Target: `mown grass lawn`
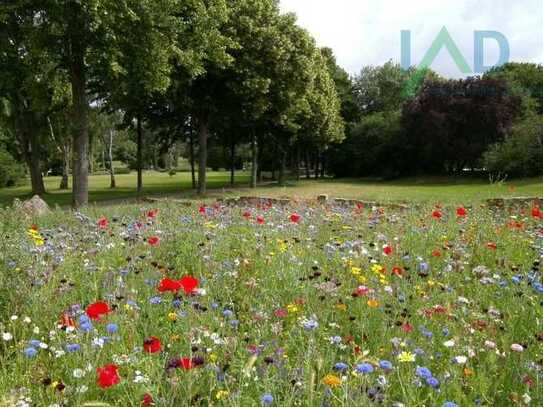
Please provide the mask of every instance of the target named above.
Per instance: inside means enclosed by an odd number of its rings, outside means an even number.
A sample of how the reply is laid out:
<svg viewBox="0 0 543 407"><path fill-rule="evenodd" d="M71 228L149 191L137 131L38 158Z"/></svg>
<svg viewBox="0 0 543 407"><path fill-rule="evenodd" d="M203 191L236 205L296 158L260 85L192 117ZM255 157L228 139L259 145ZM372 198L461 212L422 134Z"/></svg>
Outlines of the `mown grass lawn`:
<svg viewBox="0 0 543 407"><path fill-rule="evenodd" d="M368 179L332 179L288 181L287 186L278 186L273 183L265 183L254 191L247 187L250 176L248 172L236 172L235 187L230 187L230 176L228 172L208 172L208 199L229 196L250 195L307 199L313 199L322 194L334 197L373 200L381 202L392 201L448 203L461 202L476 202L487 198L519 196L543 197L543 177L514 180L496 183L491 183L487 180L478 178L424 177L408 178L391 181ZM180 198L201 200L191 188L190 173L179 173L173 176L157 172L145 172L143 196L169 196ZM109 189L109 177L105 175L89 176L89 202L101 202L116 203L136 197L136 173L117 175L117 188ZM69 206L71 202L71 191L58 191L59 177L49 177L45 179L48 193L44 199L51 205ZM0 189L0 206L10 205L14 198L24 199L30 197L29 186Z"/></svg>
<svg viewBox="0 0 543 407"><path fill-rule="evenodd" d="M543 286L540 273L543 256L543 215L536 206L507 212L474 205L472 210L450 205L437 209L432 203L403 210L349 206L324 206L302 202L283 207L267 206L224 207L219 204L182 206L172 202L153 206L147 203L106 207L92 206L79 213L59 210L40 218L26 218L12 209L0 210L0 405L13 406L279 406L474 406L543 405Z"/></svg>
<svg viewBox="0 0 543 407"><path fill-rule="evenodd" d="M136 186L137 182L136 173L116 175L117 188L113 189L109 188L110 184L110 179L108 175L89 175L89 202L113 201L137 197ZM190 173L181 172L171 176L166 173L151 171L145 171L143 180L144 186L142 195L170 195L178 193L190 193L192 185ZM71 205L71 190L59 190L60 177L45 177L45 184L47 193L44 198L47 203L53 206L57 204L63 206ZM18 187L0 189L0 206L10 205L14 198L25 199L30 197L30 187L27 185ZM230 181L230 174L226 172L215 172L209 171L208 176L208 188L219 188L228 186ZM238 172L235 179L236 183L248 183L249 175L245 172Z"/></svg>

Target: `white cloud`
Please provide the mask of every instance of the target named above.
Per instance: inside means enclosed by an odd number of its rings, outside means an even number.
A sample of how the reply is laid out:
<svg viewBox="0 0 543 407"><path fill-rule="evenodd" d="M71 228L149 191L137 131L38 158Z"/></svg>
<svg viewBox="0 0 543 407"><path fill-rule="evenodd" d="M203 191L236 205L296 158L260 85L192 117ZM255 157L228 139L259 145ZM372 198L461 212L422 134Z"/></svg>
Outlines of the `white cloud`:
<svg viewBox="0 0 543 407"><path fill-rule="evenodd" d="M339 64L352 74L358 73L363 66L382 64L391 59L399 63L401 56L400 31L406 29L412 31L412 63L418 63L443 26L447 29L469 64L473 69L473 31L478 30L500 31L508 40L511 53L510 60L543 63L542 47L543 27L543 8L538 0L457 0L453 1L417 0L406 2L394 0L281 0L281 10L296 13L300 25L308 30L316 39L319 45L331 47L335 53ZM442 50L432 65L433 69L445 76L456 77L463 76L447 52ZM498 60L498 47L491 39L485 42L485 64L491 64Z"/></svg>

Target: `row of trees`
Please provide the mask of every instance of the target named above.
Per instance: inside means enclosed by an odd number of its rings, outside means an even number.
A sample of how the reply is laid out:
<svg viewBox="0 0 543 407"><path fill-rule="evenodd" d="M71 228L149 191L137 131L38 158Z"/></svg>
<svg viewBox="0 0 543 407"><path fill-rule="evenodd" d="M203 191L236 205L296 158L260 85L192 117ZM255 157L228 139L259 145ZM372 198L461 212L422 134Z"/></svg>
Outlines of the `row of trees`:
<svg viewBox="0 0 543 407"><path fill-rule="evenodd" d="M44 194L43 171L43 154L53 151L62 156L63 180L71 172L73 179L73 203L75 207L86 205L88 198L89 146L90 127L99 127L105 117L108 124L96 132L107 151L109 170L113 171L112 158L115 133L123 129L135 134L138 191L142 191L144 151L149 142L169 148L178 140L190 139L190 146L198 145L198 192L206 192L207 144L210 136L231 147L244 143L250 144L252 154L252 186L256 185L260 153L274 154L281 183L285 178L289 152L298 151L289 158L299 159L302 152L324 151L329 144L342 141L344 129L341 100L336 89L336 82L348 81L348 77L336 64L330 50L318 48L308 33L296 25L296 18L290 14L281 14L276 0L22 0L5 0L0 6L0 68L4 74L0 79L1 123L2 138L27 164L34 193Z"/></svg>
<svg viewBox="0 0 543 407"><path fill-rule="evenodd" d="M403 70L399 65L389 62L382 66L365 68L351 81L356 109L355 119L348 122L345 141L333 147L328 153L328 171L338 176L377 176L392 177L415 174L459 174L467 171L491 173L496 177L543 175L543 66L529 63L510 63L492 70L481 77L472 77L460 80L446 80L429 69L419 70L415 69Z"/></svg>

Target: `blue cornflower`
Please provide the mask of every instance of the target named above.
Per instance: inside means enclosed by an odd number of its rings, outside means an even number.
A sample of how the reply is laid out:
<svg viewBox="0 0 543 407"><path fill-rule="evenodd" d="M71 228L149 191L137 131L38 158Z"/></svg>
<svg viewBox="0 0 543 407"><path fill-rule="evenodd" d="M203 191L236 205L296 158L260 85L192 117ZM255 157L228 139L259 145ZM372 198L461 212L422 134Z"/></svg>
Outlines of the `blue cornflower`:
<svg viewBox="0 0 543 407"><path fill-rule="evenodd" d="M33 358L38 354L38 350L32 347L29 347L24 350L24 352L25 356L29 358Z"/></svg>
<svg viewBox="0 0 543 407"><path fill-rule="evenodd" d="M107 332L112 334L117 332L118 330L118 325L114 323L110 323L106 325L106 330Z"/></svg>
<svg viewBox="0 0 543 407"><path fill-rule="evenodd" d="M91 322L90 318L85 314L81 315L80 314L79 320L80 324L84 323L88 323Z"/></svg>
<svg viewBox="0 0 543 407"><path fill-rule="evenodd" d="M343 362L339 362L334 365L333 369L337 371L343 371L347 369L348 367L349 366L345 363Z"/></svg>
<svg viewBox="0 0 543 407"><path fill-rule="evenodd" d="M226 318L230 318L234 315L232 310L228 309L225 309L223 312L223 316Z"/></svg>
<svg viewBox="0 0 543 407"><path fill-rule="evenodd" d="M33 339L29 341L29 345L32 347L38 348L40 346L41 342L41 341Z"/></svg>
<svg viewBox="0 0 543 407"><path fill-rule="evenodd" d="M444 336L448 336L450 333L449 329L446 327L442 329L442 333Z"/></svg>
<svg viewBox="0 0 543 407"><path fill-rule="evenodd" d="M264 394L261 398L261 400L262 404L267 405L268 405L272 404L274 399L272 395L270 394Z"/></svg>
<svg viewBox="0 0 543 407"><path fill-rule="evenodd" d="M74 344L76 343L72 344L67 344L66 347L67 351L70 352L75 352L80 350L81 348L82 347L78 344Z"/></svg>
<svg viewBox="0 0 543 407"><path fill-rule="evenodd" d="M420 262L418 265L418 270L422 272L427 272L429 269L429 264L425 262Z"/></svg>
<svg viewBox="0 0 543 407"><path fill-rule="evenodd" d="M522 280L522 276L518 275L516 275L511 278L512 282L516 284L520 284Z"/></svg>
<svg viewBox="0 0 543 407"><path fill-rule="evenodd" d="M211 304L211 308L215 310L219 307L219 304L215 302L214 302L212 303Z"/></svg>
<svg viewBox="0 0 543 407"><path fill-rule="evenodd" d="M303 325L304 329L309 330L315 330L317 327L318 329L318 323L317 321L313 319L308 319L310 320L303 321Z"/></svg>
<svg viewBox="0 0 543 407"><path fill-rule="evenodd" d="M175 308L180 308L182 304L182 301L179 299L177 298L172 301L172 306Z"/></svg>
<svg viewBox="0 0 543 407"><path fill-rule="evenodd" d="M387 370L391 370L393 367L392 363L390 361L386 360L381 360L380 362L379 360L379 365L382 369Z"/></svg>
<svg viewBox="0 0 543 407"><path fill-rule="evenodd" d="M230 325L235 328L236 327L239 325L239 321L236 319L234 319L230 321Z"/></svg>
<svg viewBox="0 0 543 407"><path fill-rule="evenodd" d="M150 298L149 301L152 304L160 304L162 302L162 298L159 296L154 296Z"/></svg>
<svg viewBox="0 0 543 407"><path fill-rule="evenodd" d="M416 371L417 376L421 377L422 378L427 379L432 377L432 373L431 372L428 368L420 366L417 366Z"/></svg>
<svg viewBox="0 0 543 407"><path fill-rule="evenodd" d="M362 364L358 364L355 369L358 373L367 374L372 373L374 370L374 366L369 363L360 363Z"/></svg>
<svg viewBox="0 0 543 407"><path fill-rule="evenodd" d="M450 401L446 401L443 405L443 407L458 407L458 405L454 402Z"/></svg>
<svg viewBox="0 0 543 407"><path fill-rule="evenodd" d="M91 322L85 322L80 324L80 329L84 332L90 332L93 328L93 326Z"/></svg>
<svg viewBox="0 0 543 407"><path fill-rule="evenodd" d="M439 380L434 377L430 377L426 379L426 383L433 388L438 388L440 384Z"/></svg>

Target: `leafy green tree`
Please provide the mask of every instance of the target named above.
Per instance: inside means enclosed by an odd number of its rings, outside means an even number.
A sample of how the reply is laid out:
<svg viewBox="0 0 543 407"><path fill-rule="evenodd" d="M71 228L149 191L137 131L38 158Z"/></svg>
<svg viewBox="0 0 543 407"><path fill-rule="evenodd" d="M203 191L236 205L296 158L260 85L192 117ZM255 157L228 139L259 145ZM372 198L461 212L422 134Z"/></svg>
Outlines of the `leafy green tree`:
<svg viewBox="0 0 543 407"><path fill-rule="evenodd" d="M533 111L543 115L543 65L531 63L518 63L512 62L494 68L485 74L484 78L492 78L504 80L507 84L510 93L522 98L523 115L530 115Z"/></svg>
<svg viewBox="0 0 543 407"><path fill-rule="evenodd" d="M492 145L485 153L483 159L483 163L488 172L492 174L497 178L505 176L514 177L527 177L543 175L543 116L532 113L514 125L512 129L503 142Z"/></svg>

